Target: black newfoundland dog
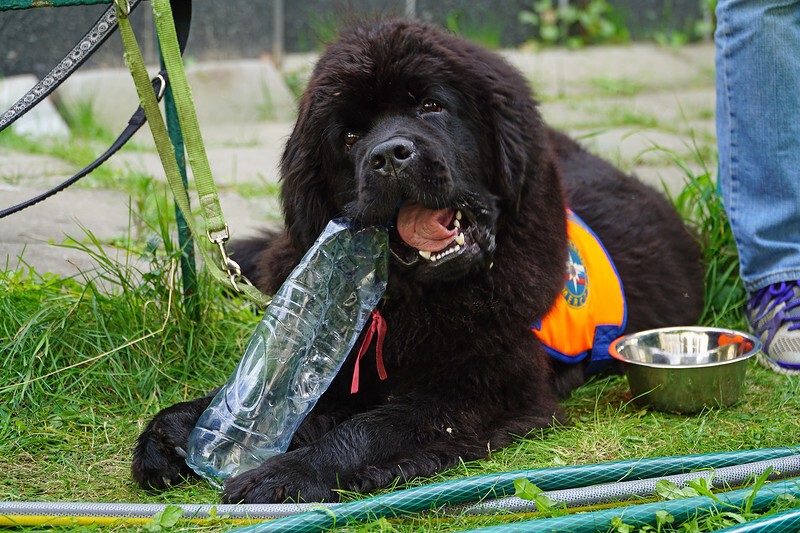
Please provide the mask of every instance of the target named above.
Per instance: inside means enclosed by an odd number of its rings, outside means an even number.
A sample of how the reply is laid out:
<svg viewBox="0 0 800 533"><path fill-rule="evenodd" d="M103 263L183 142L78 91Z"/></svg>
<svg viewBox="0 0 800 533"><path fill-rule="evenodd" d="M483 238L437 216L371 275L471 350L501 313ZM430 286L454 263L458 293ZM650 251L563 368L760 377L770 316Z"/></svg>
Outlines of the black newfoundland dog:
<svg viewBox="0 0 800 533"><path fill-rule="evenodd" d="M349 391L356 355L351 354L340 373L296 433L289 451L227 481L222 498L229 502L337 501L337 489L363 492L419 476L430 476L463 460L473 460L563 416L558 401L583 382L586 361L572 364L550 357L530 327L545 316L565 287L565 262L569 256L565 207L573 210L599 236L615 264L627 298L627 331L696 323L702 306L702 276L699 247L667 201L658 193L586 151L568 137L545 126L524 77L495 54L427 24L393 20L351 28L325 50L300 101L298 119L281 161L285 231L246 243L236 255L262 290L274 293L331 218L346 215L363 225L392 223L389 283L379 309L388 327L383 347L386 381L364 357L358 393ZM161 489L191 475L180 454L192 427L213 396L168 407L154 417L138 440L133 459L133 477L143 489ZM566 338L582 333L565 329L559 333Z"/></svg>

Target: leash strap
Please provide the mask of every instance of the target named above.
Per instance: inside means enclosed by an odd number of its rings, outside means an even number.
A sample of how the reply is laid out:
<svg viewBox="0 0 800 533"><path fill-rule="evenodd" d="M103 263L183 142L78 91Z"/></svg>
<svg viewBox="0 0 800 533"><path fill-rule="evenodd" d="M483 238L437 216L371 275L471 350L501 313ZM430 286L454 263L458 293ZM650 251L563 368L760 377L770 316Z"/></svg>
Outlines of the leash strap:
<svg viewBox="0 0 800 533"><path fill-rule="evenodd" d="M216 244L213 236L226 235L223 239L227 240L227 228L222 213L216 188L212 177L189 86L185 74L179 50L175 28L172 21L173 15L169 0L153 0L153 6L157 33L164 63L172 81L172 87L177 112L186 147L189 163L191 167L209 237Z"/></svg>
<svg viewBox="0 0 800 533"><path fill-rule="evenodd" d="M30 199L8 208L0 210L0 219L13 214L55 195L78 181L93 171L106 161L123 146L142 126L146 121L145 114L140 106L129 120L128 125L110 147L99 157L76 174L49 190ZM152 86L158 100L162 98L168 83L166 71L164 71L152 79Z"/></svg>
<svg viewBox="0 0 800 533"><path fill-rule="evenodd" d="M75 48L44 78L3 116L10 114L15 115L3 127L9 126L12 122L23 115L50 93L94 52L94 48L100 45L117 27L115 7L111 6ZM59 193L96 169L127 143L146 121L146 117L140 105L129 120L128 125L109 148L98 158L71 177L49 190L30 199L0 211L0 219L12 215ZM191 21L191 2L184 2L175 8L177 36L181 53L186 49ZM150 81L159 102L164 95L169 82L167 72L164 68ZM132 11L141 0L131 0L130 11ZM53 72L63 73L53 78ZM60 79L56 84L55 79Z"/></svg>
<svg viewBox="0 0 800 533"><path fill-rule="evenodd" d="M0 116L0 132L8 127L51 93L92 55L96 50L117 28L117 21L115 15L115 9L111 5L94 25L63 59L44 77L9 109ZM132 10L139 4L140 0L131 0L130 9Z"/></svg>
<svg viewBox="0 0 800 533"><path fill-rule="evenodd" d="M154 0L153 7L162 55L173 85L173 94L187 150L189 162L195 179L203 215L206 222L206 233L211 243L219 248L221 263L213 261L206 247L201 245L197 247L208 265L220 265L208 270L214 278L263 306L271 300L241 276L239 265L229 258L224 246L229 236L221 210L205 152L191 99L191 94L183 70L178 43L169 0ZM125 52L125 61L131 73L163 166L176 203L183 214L193 235L201 235L191 215L188 194L183 184L172 145L155 95L151 89L143 58L128 18L130 6L127 0L114 0L117 18Z"/></svg>

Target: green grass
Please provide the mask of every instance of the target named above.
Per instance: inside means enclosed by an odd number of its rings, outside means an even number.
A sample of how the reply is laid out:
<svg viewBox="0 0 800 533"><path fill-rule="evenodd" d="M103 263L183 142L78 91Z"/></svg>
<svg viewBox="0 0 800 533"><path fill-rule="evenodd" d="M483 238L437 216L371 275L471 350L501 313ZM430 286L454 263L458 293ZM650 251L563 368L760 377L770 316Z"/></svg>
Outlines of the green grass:
<svg viewBox="0 0 800 533"><path fill-rule="evenodd" d="M138 500L144 495L132 489L127 472L132 442L145 420L146 415L169 403L196 396L224 381L243 348L255 317L247 305L223 297L218 287L203 279L199 296L204 323L193 322L182 307L175 280L177 253L162 253L151 258L151 270L141 273L107 259L104 252L89 251L103 245L95 241L93 247L75 244L95 256L104 269L94 277L79 280L40 275L24 267L0 274L1 358L7 377L0 386L0 468L4 473L0 486L0 499L67 499L107 501ZM194 487L185 501L192 501L200 487Z"/></svg>
<svg viewBox="0 0 800 533"><path fill-rule="evenodd" d="M90 163L107 148L109 143L105 143L102 139L96 138L74 137L68 140L41 138L34 140L26 136L17 134L8 130L0 134L0 148L25 153L55 157L73 165L76 171ZM101 166L90 175L96 180L112 181L118 173L107 166Z"/></svg>
<svg viewBox="0 0 800 533"><path fill-rule="evenodd" d="M176 279L177 254L165 226L149 229L163 240L161 247L135 247L133 257L143 254L149 266L141 271L110 260L108 247L89 234L70 245L92 255L103 268L92 277L66 278L38 273L23 263L8 266L0 275L0 360L6 376L0 388L0 500L139 502L217 502L217 493L202 482L193 482L156 496L139 491L129 478L129 461L134 440L149 416L172 403L197 396L224 381L241 355L257 317L247 303L227 298L209 278L200 278L200 319L193 322L182 304ZM570 418L566 426L537 432L485 460L461 465L430 480L417 480L411 485L491 472L569 464L582 464L621 459L792 445L800 431L800 381L775 375L752 364L741 402L729 409L709 409L695 416L681 416L645 410L633 404L623 376L596 378L576 391L566 403ZM706 324L742 327L743 292L737 276L735 253L727 224L708 173L687 176L689 186L673 201L703 236L708 265ZM507 522L507 516L470 518L421 518L371 524L366 530L447 531ZM101 528L110 531L129 529L120 525ZM230 524L216 523L208 529L228 528ZM190 528L186 523L178 522L177 529Z"/></svg>
<svg viewBox="0 0 800 533"><path fill-rule="evenodd" d="M746 293L738 272L738 256L735 242L731 233L725 212L710 171L703 166L703 171L694 175L688 167L683 166L684 172L690 176L686 186L673 202L700 240L703 250L703 258L706 265L705 286L705 307L701 321L705 324L747 330L747 324L744 315L744 303L746 299ZM675 157L675 164L683 165L680 159ZM699 164L704 165L702 156L698 156Z"/></svg>
<svg viewBox="0 0 800 533"><path fill-rule="evenodd" d="M63 160L75 166L76 171L93 161L99 155L112 143L115 138L109 131L97 123L94 114L92 101L84 101L72 106L61 106L60 112L71 133L70 139L46 138L33 138L15 133L12 129L5 130L0 136L0 149L7 149L32 154L52 156ZM117 174L107 166L101 166L92 173L92 179L113 181Z"/></svg>
<svg viewBox="0 0 800 533"><path fill-rule="evenodd" d="M114 135L104 127L97 122L94 110L94 102L90 99L80 101L71 106L60 106L59 110L74 137L86 139L97 139L109 143L115 139Z"/></svg>
<svg viewBox="0 0 800 533"><path fill-rule="evenodd" d="M631 97L641 93L645 90L646 86L645 84L637 80L621 78L597 78L589 80L590 86L598 91L592 97L603 96L611 97L616 96L622 96Z"/></svg>

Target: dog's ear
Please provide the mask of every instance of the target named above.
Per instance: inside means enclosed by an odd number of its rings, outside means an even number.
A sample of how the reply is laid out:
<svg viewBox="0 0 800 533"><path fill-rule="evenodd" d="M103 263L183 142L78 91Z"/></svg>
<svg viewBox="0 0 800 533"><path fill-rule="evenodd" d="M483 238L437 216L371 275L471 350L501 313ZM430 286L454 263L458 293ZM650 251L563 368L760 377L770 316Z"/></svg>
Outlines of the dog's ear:
<svg viewBox="0 0 800 533"><path fill-rule="evenodd" d="M286 227L293 245L300 251L305 251L310 247L329 221L337 215L333 207L332 194L328 180L332 178L325 169L334 167L326 163L326 154L319 148L324 145L323 132L318 128L311 127L311 94L308 90L300 101L297 121L293 131L287 142L281 161L281 197Z"/></svg>
<svg viewBox="0 0 800 533"><path fill-rule="evenodd" d="M514 213L518 212L525 181L539 175L541 171L540 165L543 149L543 140L541 134L544 130L543 122L536 108L536 103L528 92L521 94L520 89L506 79L506 84L500 84L499 90L490 95L489 119L494 135L494 144L496 167L496 181L497 193ZM526 91L528 86L522 80L518 80Z"/></svg>

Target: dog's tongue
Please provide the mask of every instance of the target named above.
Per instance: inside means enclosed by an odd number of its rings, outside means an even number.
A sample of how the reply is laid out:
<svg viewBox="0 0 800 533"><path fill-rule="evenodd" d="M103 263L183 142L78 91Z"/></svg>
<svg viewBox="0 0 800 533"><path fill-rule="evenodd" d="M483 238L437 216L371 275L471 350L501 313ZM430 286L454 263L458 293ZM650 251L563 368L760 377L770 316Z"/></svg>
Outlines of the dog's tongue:
<svg viewBox="0 0 800 533"><path fill-rule="evenodd" d="M454 216L454 209L431 210L415 203L404 203L400 208L397 219L397 230L402 240L408 245L422 251L434 252L444 249L458 236L456 230L447 228Z"/></svg>

